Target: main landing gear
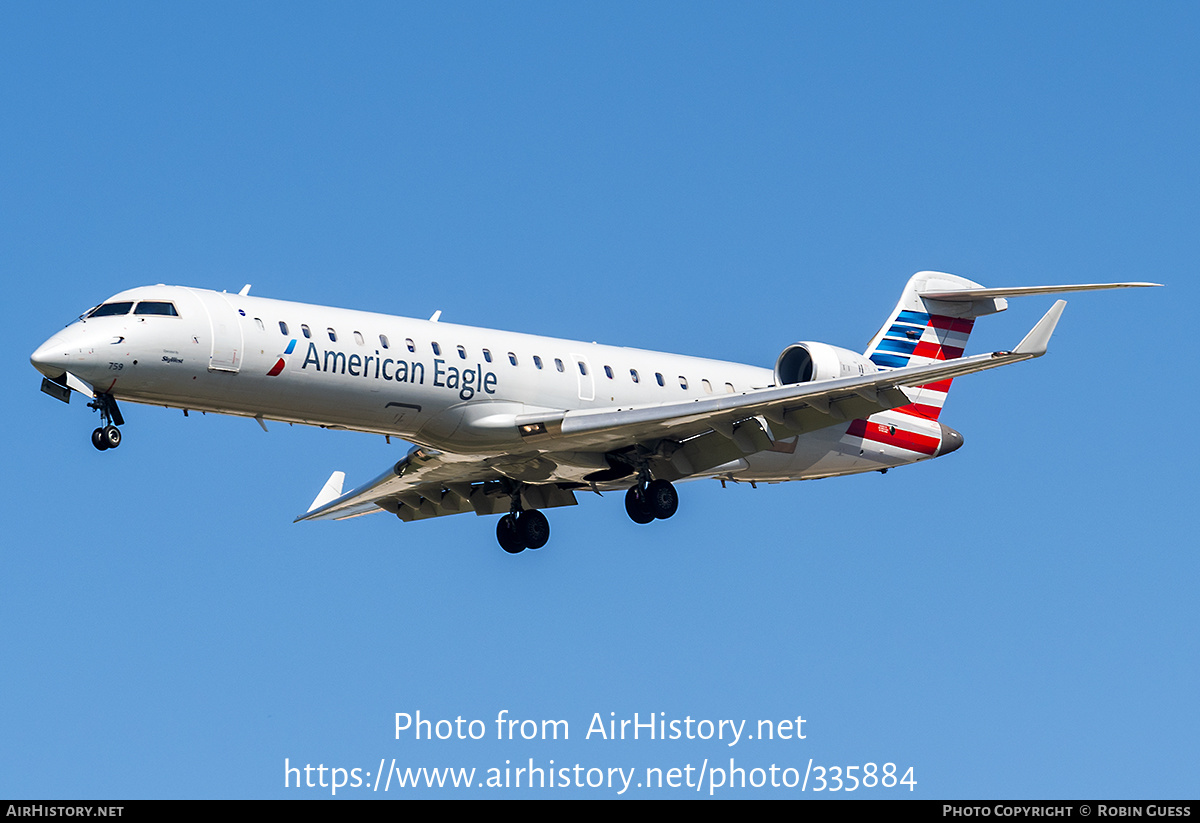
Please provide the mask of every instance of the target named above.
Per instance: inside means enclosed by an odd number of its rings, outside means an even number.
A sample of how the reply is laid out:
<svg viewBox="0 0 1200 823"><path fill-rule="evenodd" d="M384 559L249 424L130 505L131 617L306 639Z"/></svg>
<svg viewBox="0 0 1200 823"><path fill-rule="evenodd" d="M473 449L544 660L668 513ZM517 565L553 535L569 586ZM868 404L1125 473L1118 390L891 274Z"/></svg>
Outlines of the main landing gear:
<svg viewBox="0 0 1200 823"><path fill-rule="evenodd" d="M507 553L516 554L528 549L539 549L547 543L550 535L550 526L544 514L536 509L522 510L518 493L514 493L512 511L498 520L496 531L498 543ZM659 479L647 482L641 481L627 492L625 499L626 512L633 521L640 524L647 524L656 519L668 519L677 512L679 500L677 492L672 484L665 480Z"/></svg>
<svg viewBox="0 0 1200 823"><path fill-rule="evenodd" d="M502 517L497 524L497 539L503 549L510 554L516 554L526 549L541 549L549 539L550 529L547 519L538 509L511 513Z"/></svg>
<svg viewBox="0 0 1200 823"><path fill-rule="evenodd" d="M92 443L96 449L101 451L116 448L120 445L122 438L121 431L116 427L125 423L114 397L110 394L98 394L93 401L88 403L88 407L98 411L104 424L92 432Z"/></svg>
<svg viewBox="0 0 1200 823"><path fill-rule="evenodd" d="M668 519L676 513L678 506L678 495L672 484L666 480L658 479L646 483L640 482L628 491L625 498L625 507L630 518L637 524L647 524L656 519Z"/></svg>
<svg viewBox="0 0 1200 823"><path fill-rule="evenodd" d="M537 509L523 510L521 498L521 486L518 482L507 487L511 500L510 513L500 518L497 524L497 539L501 547L510 554L517 554L526 549L539 549L545 545L550 535L550 528L547 518Z"/></svg>

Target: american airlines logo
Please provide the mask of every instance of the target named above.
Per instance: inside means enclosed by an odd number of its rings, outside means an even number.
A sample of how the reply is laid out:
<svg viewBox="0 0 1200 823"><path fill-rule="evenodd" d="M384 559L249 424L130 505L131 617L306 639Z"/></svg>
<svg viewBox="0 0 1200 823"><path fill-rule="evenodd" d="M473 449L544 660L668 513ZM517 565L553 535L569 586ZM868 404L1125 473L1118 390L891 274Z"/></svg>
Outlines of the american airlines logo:
<svg viewBox="0 0 1200 823"><path fill-rule="evenodd" d="M297 340L291 339L282 356L277 361L275 365L268 371L267 375L272 377L277 376L282 372L286 364L284 357L291 354L294 351Z"/></svg>
<svg viewBox="0 0 1200 823"><path fill-rule="evenodd" d="M456 390L460 400L469 400L477 393L494 394L498 380L494 372L486 371L481 363L472 368L460 368L446 363L444 359L435 359L430 370L424 362L382 357L377 349L374 355L348 354L333 350L320 350L310 341L300 370L312 368L316 372L339 374L378 380L425 385L428 370L431 374L433 386ZM268 372L268 376L278 376L286 366L286 357L294 352L297 340L293 339L277 362Z"/></svg>

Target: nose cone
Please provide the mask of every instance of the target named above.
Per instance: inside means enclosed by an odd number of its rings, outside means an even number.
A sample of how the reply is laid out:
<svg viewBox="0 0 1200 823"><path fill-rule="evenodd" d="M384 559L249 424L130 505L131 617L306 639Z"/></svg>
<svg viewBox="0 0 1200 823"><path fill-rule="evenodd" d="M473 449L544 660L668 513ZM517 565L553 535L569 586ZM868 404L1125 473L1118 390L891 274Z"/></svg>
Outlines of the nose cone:
<svg viewBox="0 0 1200 823"><path fill-rule="evenodd" d="M59 331L34 351L30 358L31 364L46 377L57 380L68 372L87 379L95 360L94 354L96 333L81 323L75 323Z"/></svg>
<svg viewBox="0 0 1200 823"><path fill-rule="evenodd" d="M961 434L952 428L939 423L941 431L941 442L935 456L941 456L957 450L962 447L964 440Z"/></svg>
<svg viewBox="0 0 1200 823"><path fill-rule="evenodd" d="M30 358L31 364L46 377L59 378L67 371L67 365L70 359L70 351L67 343L63 340L61 335L55 335L48 340L35 350Z"/></svg>

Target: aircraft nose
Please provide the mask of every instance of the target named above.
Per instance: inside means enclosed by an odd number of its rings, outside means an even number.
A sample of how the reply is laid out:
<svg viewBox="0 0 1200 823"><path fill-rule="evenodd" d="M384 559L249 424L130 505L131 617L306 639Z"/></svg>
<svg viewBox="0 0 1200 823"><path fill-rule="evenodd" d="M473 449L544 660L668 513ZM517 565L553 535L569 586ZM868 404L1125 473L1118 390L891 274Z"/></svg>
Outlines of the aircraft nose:
<svg viewBox="0 0 1200 823"><path fill-rule="evenodd" d="M962 447L964 440L963 436L958 432L952 428L943 424L939 423L941 431L941 444L934 456L941 456L952 452Z"/></svg>
<svg viewBox="0 0 1200 823"><path fill-rule="evenodd" d="M30 358L31 364L46 377L56 378L60 377L66 372L70 356L69 348L60 335L55 335L45 342L34 351Z"/></svg>
<svg viewBox="0 0 1200 823"><path fill-rule="evenodd" d="M76 323L57 332L34 351L30 357L31 364L44 376L57 380L66 372L82 376L95 363L95 334L84 328L82 324Z"/></svg>

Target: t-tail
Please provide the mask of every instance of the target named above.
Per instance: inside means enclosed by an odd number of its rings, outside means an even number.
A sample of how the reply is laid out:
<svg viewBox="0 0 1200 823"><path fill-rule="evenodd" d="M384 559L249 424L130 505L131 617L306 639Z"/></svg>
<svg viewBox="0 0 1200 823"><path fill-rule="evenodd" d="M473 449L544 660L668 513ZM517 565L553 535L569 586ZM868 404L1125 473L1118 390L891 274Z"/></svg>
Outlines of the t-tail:
<svg viewBox="0 0 1200 823"><path fill-rule="evenodd" d="M923 365L962 357L976 318L1007 310L1007 297L1120 288L1155 286L1160 284L1140 282L988 288L960 276L942 272L922 271L910 278L888 320L872 339L864 354L882 370ZM913 402L894 411L933 420L938 420L952 381L947 379L908 390Z"/></svg>

